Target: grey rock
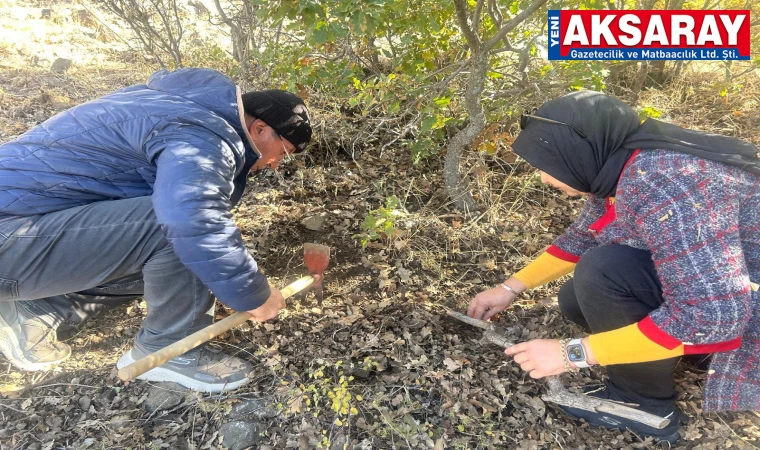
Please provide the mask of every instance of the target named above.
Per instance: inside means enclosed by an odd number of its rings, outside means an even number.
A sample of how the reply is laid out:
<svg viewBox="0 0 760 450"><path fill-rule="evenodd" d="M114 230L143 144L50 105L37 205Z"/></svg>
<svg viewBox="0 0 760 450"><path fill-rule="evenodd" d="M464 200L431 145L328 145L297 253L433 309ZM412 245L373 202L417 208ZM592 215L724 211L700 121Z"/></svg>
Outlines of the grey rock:
<svg viewBox="0 0 760 450"><path fill-rule="evenodd" d="M370 439L365 439L353 447L353 450L372 450L372 443Z"/></svg>
<svg viewBox="0 0 760 450"><path fill-rule="evenodd" d="M105 406L109 406L113 400L117 395L117 393L114 389L108 388L102 392L99 396L98 399L99 403L100 403Z"/></svg>
<svg viewBox="0 0 760 450"><path fill-rule="evenodd" d="M51 17L52 11L50 8L45 8L41 10L41 18L44 19L48 19Z"/></svg>
<svg viewBox="0 0 760 450"><path fill-rule="evenodd" d="M369 378L371 374L368 370L359 368L357 368L351 371L352 375L356 377L356 378L365 379Z"/></svg>
<svg viewBox="0 0 760 450"><path fill-rule="evenodd" d="M151 422L154 427L157 426L177 423L181 424L183 422L181 415L171 413L163 415L154 418Z"/></svg>
<svg viewBox="0 0 760 450"><path fill-rule="evenodd" d="M347 447L348 439L343 432L334 437L330 445L330 450L343 450Z"/></svg>
<svg viewBox="0 0 760 450"><path fill-rule="evenodd" d="M319 232L324 231L327 215L325 212L320 214L304 218L301 222L300 221L301 225L310 230Z"/></svg>
<svg viewBox="0 0 760 450"><path fill-rule="evenodd" d="M90 407L91 403L91 399L87 396L81 396L78 402L80 407L83 411L88 411Z"/></svg>
<svg viewBox="0 0 760 450"><path fill-rule="evenodd" d="M63 424L63 418L60 416L56 415L52 415L47 417L44 422L47 425L51 428L56 430L60 429Z"/></svg>
<svg viewBox="0 0 760 450"><path fill-rule="evenodd" d="M70 59L62 58L57 58L53 63L50 70L56 73L62 73L67 71L71 66L72 62Z"/></svg>
<svg viewBox="0 0 760 450"><path fill-rule="evenodd" d="M142 406L149 412L154 412L158 410L168 410L177 406L184 400L184 395L188 389L175 383L159 383L149 389L147 398Z"/></svg>
<svg viewBox="0 0 760 450"><path fill-rule="evenodd" d="M233 405L231 412L235 417L243 415L249 415L259 420L272 418L276 417L279 413L275 407L269 401L262 399L243 399L242 401Z"/></svg>
<svg viewBox="0 0 760 450"><path fill-rule="evenodd" d="M266 428L264 424L252 421L233 421L225 424L219 429L219 433L223 438L222 445L230 450L242 450L252 447L256 448L259 443L262 442Z"/></svg>

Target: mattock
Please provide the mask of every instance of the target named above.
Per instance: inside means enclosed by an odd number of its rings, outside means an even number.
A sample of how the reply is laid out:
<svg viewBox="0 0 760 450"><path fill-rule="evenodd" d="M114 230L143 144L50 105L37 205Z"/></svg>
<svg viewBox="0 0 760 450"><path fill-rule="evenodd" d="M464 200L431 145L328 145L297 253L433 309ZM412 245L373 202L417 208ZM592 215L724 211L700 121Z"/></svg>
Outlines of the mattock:
<svg viewBox="0 0 760 450"><path fill-rule="evenodd" d="M589 411L610 414L638 422L657 429L662 429L670 423L671 420L630 407L635 405L601 399L586 395L572 393L566 389L558 376L546 377L549 392L542 396L542 400L565 406ZM504 334L502 330L491 322L475 319L455 311L447 310L449 316L473 326L483 329L483 340L504 348L514 345Z"/></svg>
<svg viewBox="0 0 760 450"><path fill-rule="evenodd" d="M212 324L154 353L148 355L124 367L118 371L118 376L122 381L129 382L145 372L161 365L170 360L187 352L221 334L250 320L252 316L246 311L239 311L218 322ZM302 291L311 286L321 307L323 296L322 282L323 278L322 272L326 269L329 263L330 250L328 246L308 243L304 245L304 262L310 274L297 280L285 287L281 291L283 298L287 299L297 293Z"/></svg>

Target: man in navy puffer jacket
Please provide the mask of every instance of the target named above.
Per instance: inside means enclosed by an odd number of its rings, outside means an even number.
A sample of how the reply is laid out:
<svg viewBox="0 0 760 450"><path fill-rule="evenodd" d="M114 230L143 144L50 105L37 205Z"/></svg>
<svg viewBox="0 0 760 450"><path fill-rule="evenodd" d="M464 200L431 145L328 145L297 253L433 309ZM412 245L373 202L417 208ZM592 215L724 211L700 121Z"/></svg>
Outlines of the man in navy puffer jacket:
<svg viewBox="0 0 760 450"><path fill-rule="evenodd" d="M120 367L205 327L213 321L214 296L232 309L250 312L253 321L271 320L285 304L281 293L270 286L246 248L229 211L242 197L248 171L276 166L287 154L304 150L312 134L307 108L296 95L277 90L242 93L228 77L209 69L184 69L171 72L161 71L151 76L146 84L129 87L58 114L0 148L0 350L11 363L24 370L39 370L67 359L71 348L56 339L54 330L64 321L80 320L93 312L144 295L148 311L133 348L119 359ZM140 376L151 381L175 381L190 388L213 393L243 385L251 366L241 359L202 346Z"/></svg>

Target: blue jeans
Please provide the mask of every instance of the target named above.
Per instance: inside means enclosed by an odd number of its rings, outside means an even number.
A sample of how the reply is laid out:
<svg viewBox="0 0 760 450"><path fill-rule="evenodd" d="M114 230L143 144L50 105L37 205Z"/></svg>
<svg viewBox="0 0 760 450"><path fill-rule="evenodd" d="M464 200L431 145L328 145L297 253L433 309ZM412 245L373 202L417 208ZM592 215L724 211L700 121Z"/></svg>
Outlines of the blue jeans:
<svg viewBox="0 0 760 450"><path fill-rule="evenodd" d="M136 344L149 352L155 351L213 323L214 298L208 289L176 256L156 219L150 197L139 197L130 199L105 201L46 214L2 220L0 227L0 301L18 301L22 309L44 317L56 325L62 321L81 321L98 312L143 296L147 305L147 315L136 337Z"/></svg>

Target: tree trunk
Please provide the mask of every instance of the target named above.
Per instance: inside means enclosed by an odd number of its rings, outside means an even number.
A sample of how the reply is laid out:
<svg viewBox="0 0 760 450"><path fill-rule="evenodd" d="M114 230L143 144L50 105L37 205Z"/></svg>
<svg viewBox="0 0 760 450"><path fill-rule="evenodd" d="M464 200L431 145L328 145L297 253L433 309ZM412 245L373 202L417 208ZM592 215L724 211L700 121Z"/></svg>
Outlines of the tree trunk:
<svg viewBox="0 0 760 450"><path fill-rule="evenodd" d="M444 180L446 192L456 207L466 213L477 210L477 206L467 186L467 180L462 180L459 171L462 154L466 147L472 144L485 126L486 121L483 107L480 97L484 89L489 63L489 54L496 44L503 41L506 35L544 5L548 0L535 0L532 4L505 23L501 25L499 30L485 42L481 41L478 24L484 0L478 0L475 6L474 14L471 26L466 0L454 0L457 19L460 28L466 40L471 54L469 62L471 71L467 84L465 96L465 103L470 122L449 141L444 167Z"/></svg>
<svg viewBox="0 0 760 450"><path fill-rule="evenodd" d="M488 65L488 52L473 54L472 59L472 70L468 80L465 98L465 103L469 118L469 122L466 127L458 131L454 137L450 140L445 159L444 170L444 179L446 192L456 207L466 213L477 210L477 206L467 186L467 180L461 178L459 171L462 153L478 136L485 126L485 115L481 101L481 94L484 88Z"/></svg>
<svg viewBox="0 0 760 450"><path fill-rule="evenodd" d="M639 98L647 77L649 65L647 61L641 61L637 63L637 71L634 79L634 83L631 89L633 95L631 101L631 106L634 107L638 105Z"/></svg>

